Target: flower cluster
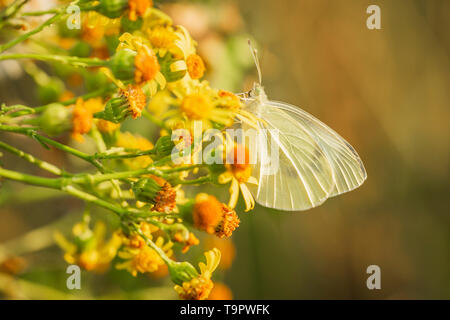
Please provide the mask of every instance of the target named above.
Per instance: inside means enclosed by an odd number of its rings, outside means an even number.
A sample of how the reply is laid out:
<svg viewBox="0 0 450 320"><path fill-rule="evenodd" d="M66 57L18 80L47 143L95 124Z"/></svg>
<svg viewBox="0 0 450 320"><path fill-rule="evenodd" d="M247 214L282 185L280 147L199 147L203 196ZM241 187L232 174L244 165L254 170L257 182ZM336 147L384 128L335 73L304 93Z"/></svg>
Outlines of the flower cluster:
<svg viewBox="0 0 450 320"><path fill-rule="evenodd" d="M0 113L0 130L13 132L31 137L46 147L53 147L79 158L97 170L78 173L66 172L52 164L31 157L23 157L56 176L51 178L9 174L9 170L0 168L1 177L59 190L117 214L120 227L113 232L110 240L105 240L106 226L98 221L92 229L89 216L74 226L70 239L57 232L55 239L64 252L64 259L89 271L104 272L113 263L117 269L128 271L133 277L142 274L169 274L180 297L186 299L231 298L230 290L223 284L214 285L212 280L215 268L228 268L234 256L233 244L212 246L205 252L206 263L200 262L198 271L191 263L182 260L183 254L201 243L193 231L205 238L217 237L216 241L226 241L239 226L240 220L235 210L241 192L247 212L253 208L255 203L247 185L255 183L246 147L229 140L225 132L236 120L251 121L242 109L243 103L238 96L230 92L213 88L203 78L206 73L206 63L197 52L197 45L185 27L173 24L171 18L154 6L151 0L101 0L81 2L81 30L67 30L64 18L66 7L56 8L52 22L59 22L59 26L42 45L48 54L32 54L29 69L39 79L49 79L38 84L45 94L45 105L33 108L20 105L1 108ZM209 151L208 156L221 156L225 161L209 165L193 161L206 140L193 141L198 127L201 133L209 129L218 130L221 142ZM200 189L196 195L186 196L184 185L208 184L216 185L218 190L228 185L230 196L227 204ZM159 127L159 136L153 143L147 136L135 133L134 126L146 119ZM34 60L44 60L55 71L55 76L44 75ZM180 128L189 134L176 136ZM240 153L244 154L243 161L237 161ZM55 79L69 84L67 88ZM94 152L80 151L96 148Z"/></svg>

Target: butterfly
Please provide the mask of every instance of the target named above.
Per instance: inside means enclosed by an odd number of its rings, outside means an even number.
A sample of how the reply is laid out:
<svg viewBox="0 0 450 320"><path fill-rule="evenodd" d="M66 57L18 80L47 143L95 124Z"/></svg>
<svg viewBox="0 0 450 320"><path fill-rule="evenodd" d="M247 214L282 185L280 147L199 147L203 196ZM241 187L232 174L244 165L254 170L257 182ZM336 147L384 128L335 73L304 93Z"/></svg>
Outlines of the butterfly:
<svg viewBox="0 0 450 320"><path fill-rule="evenodd" d="M265 207L288 211L301 211L319 206L327 199L352 190L362 185L366 178L367 174L362 161L353 147L337 133L322 122L300 108L283 102L272 101L268 99L261 85L261 75L256 50L251 47L260 80L243 99L246 104L245 110L255 117L258 134L255 148L256 160L252 167L252 175L257 179L258 185L248 186L257 203ZM272 165L275 159L277 163L276 171L268 169L267 158L273 158L269 161ZM244 130L249 128L242 123ZM268 149L278 151L270 153Z"/></svg>

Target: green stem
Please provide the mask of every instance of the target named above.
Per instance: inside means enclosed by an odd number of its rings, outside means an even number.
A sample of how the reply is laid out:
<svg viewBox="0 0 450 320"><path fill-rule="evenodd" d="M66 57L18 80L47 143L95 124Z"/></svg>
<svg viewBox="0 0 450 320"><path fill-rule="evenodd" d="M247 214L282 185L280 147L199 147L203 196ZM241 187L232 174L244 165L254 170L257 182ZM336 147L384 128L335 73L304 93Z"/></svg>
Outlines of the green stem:
<svg viewBox="0 0 450 320"><path fill-rule="evenodd" d="M43 178L39 177L25 174L5 169L0 167L0 176L4 177L11 180L22 182L28 184L50 188L57 189L61 188L61 181L63 181L59 179Z"/></svg>
<svg viewBox="0 0 450 320"><path fill-rule="evenodd" d="M96 153L96 154L92 156L94 159L120 159L133 158L143 156L151 155L155 153L155 149L149 149L151 150L146 150L132 153L120 154L112 154L104 152L100 153Z"/></svg>
<svg viewBox="0 0 450 320"><path fill-rule="evenodd" d="M55 166L47 162L36 158L30 154L26 153L25 152L5 143L1 141L0 142L0 148L10 152L22 158L31 163L36 165L42 169L59 176L65 174L62 170Z"/></svg>
<svg viewBox="0 0 450 320"><path fill-rule="evenodd" d="M74 187L70 185L69 185L62 187L62 191L81 199L86 201L87 202L92 203L110 210L111 211L119 215L120 216L126 213L127 211L111 203L101 199L83 191L79 190Z"/></svg>
<svg viewBox="0 0 450 320"><path fill-rule="evenodd" d="M151 240L146 236L143 233L140 229L139 227L134 224L133 225L134 231L138 234L145 240L147 245L156 251L162 259L168 266L172 261L160 247L159 247Z"/></svg>
<svg viewBox="0 0 450 320"><path fill-rule="evenodd" d="M44 61L57 62L68 64L77 67L100 67L108 65L108 61L96 58L84 58L71 56L67 56L47 54L38 54L28 53L22 54L17 53L11 54L0 55L0 61L4 60L19 59L32 59Z"/></svg>
<svg viewBox="0 0 450 320"><path fill-rule="evenodd" d="M91 156L85 153L65 145L60 143L41 135L36 133L36 132L33 128L14 126L0 125L0 131L4 131L17 133L26 135L31 137L46 145L50 145L84 160L90 163L98 169L99 171L104 172L105 170L102 164L96 160L91 158Z"/></svg>
<svg viewBox="0 0 450 320"><path fill-rule="evenodd" d="M38 33L48 26L60 19L64 14L65 13L60 11L60 12L56 14L38 27L22 35L7 43L0 46L0 53L16 45L21 42Z"/></svg>
<svg viewBox="0 0 450 320"><path fill-rule="evenodd" d="M189 180L184 180L178 179L174 184L192 185L196 184L200 184L205 183L212 182L212 178L209 176L205 176L200 178Z"/></svg>
<svg viewBox="0 0 450 320"><path fill-rule="evenodd" d="M59 12L59 10L57 9L51 9L49 10L38 11L26 12L22 13L21 16L40 16L48 14L55 14Z"/></svg>
<svg viewBox="0 0 450 320"><path fill-rule="evenodd" d="M66 193L88 202L92 203L109 210L121 216L127 214L145 217L159 216L162 214L156 213L154 214L136 209L128 209L120 207L114 204L78 189L70 184L74 182L74 178L43 178L21 173L1 168L0 166L0 177L1 177L31 185L60 190ZM159 222L155 222L157 225Z"/></svg>

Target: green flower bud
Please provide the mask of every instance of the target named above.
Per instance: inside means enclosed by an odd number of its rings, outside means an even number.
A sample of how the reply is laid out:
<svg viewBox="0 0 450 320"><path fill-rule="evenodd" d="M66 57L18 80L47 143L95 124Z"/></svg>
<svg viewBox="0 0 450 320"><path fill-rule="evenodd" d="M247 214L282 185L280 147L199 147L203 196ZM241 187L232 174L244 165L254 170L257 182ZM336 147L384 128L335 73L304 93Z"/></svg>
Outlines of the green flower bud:
<svg viewBox="0 0 450 320"><path fill-rule="evenodd" d="M134 74L135 68L134 63L134 59L137 53L135 51L128 49L123 49L117 51L115 55L110 59L109 66L115 77L121 80L130 80L134 78Z"/></svg>
<svg viewBox="0 0 450 320"><path fill-rule="evenodd" d="M71 110L63 105L55 103L47 106L38 119L39 125L42 131L51 136L55 136L60 134L70 129L71 125Z"/></svg>
<svg viewBox="0 0 450 320"><path fill-rule="evenodd" d="M100 0L100 2L98 6L97 6L95 10L105 16L112 19L119 18L128 7L128 0Z"/></svg>
<svg viewBox="0 0 450 320"><path fill-rule="evenodd" d="M107 102L105 107L103 111L95 113L94 116L95 118L102 119L110 121L114 123L120 123L124 121L131 113L128 102L126 98L121 96L122 97L118 97L112 98Z"/></svg>
<svg viewBox="0 0 450 320"><path fill-rule="evenodd" d="M172 140L170 135L166 135L159 138L156 143L155 148L157 157L160 158L170 155L171 155L172 151L175 146L175 144Z"/></svg>
<svg viewBox="0 0 450 320"><path fill-rule="evenodd" d="M168 266L169 273L173 282L178 285L182 285L184 283L182 282L187 282L199 276L199 274L193 265L188 262L179 262L171 261Z"/></svg>
<svg viewBox="0 0 450 320"><path fill-rule="evenodd" d="M46 104L54 102L58 100L64 89L64 84L58 79L52 79L47 83L38 87L37 91L37 95L39 100L42 104Z"/></svg>
<svg viewBox="0 0 450 320"><path fill-rule="evenodd" d="M153 179L144 178L133 184L132 189L134 193L137 200L148 203L156 204L156 198L161 190L164 189Z"/></svg>

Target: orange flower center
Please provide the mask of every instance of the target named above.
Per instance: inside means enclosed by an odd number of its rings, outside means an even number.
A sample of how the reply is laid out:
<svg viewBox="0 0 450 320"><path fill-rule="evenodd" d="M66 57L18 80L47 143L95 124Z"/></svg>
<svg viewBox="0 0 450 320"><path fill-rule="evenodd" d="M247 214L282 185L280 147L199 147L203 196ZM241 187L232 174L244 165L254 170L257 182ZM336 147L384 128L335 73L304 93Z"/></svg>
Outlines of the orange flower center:
<svg viewBox="0 0 450 320"><path fill-rule="evenodd" d="M234 163L229 164L232 173L235 178L240 182L246 182L250 178L251 174L250 158L249 152L248 148L242 145L235 145L233 150L232 158Z"/></svg>
<svg viewBox="0 0 450 320"><path fill-rule="evenodd" d="M137 84L141 84L141 83L153 80L157 74L160 70L160 66L157 58L153 51L148 48L144 46L139 49L137 54L135 57L134 63L136 68L135 73L135 80Z"/></svg>
<svg viewBox="0 0 450 320"><path fill-rule="evenodd" d="M197 120L210 118L212 110L213 110L214 106L212 102L209 98L199 94L192 94L185 96L181 104L181 110L185 113L188 118Z"/></svg>
<svg viewBox="0 0 450 320"><path fill-rule="evenodd" d="M200 194L196 196L196 201L194 206L193 215L194 224L198 229L203 230L210 234L214 234L221 238L231 236L232 232L239 226L240 221L235 211L217 200L214 196L205 194Z"/></svg>
<svg viewBox="0 0 450 320"><path fill-rule="evenodd" d="M205 69L205 67L204 63L202 59L199 55L195 54L192 54L187 57L186 61L188 72L191 78L194 79L198 79L202 77L204 73Z"/></svg>
<svg viewBox="0 0 450 320"><path fill-rule="evenodd" d="M144 93L140 87L136 85L133 85L129 84L126 89L120 89L120 94L128 100L129 109L133 118L134 119L135 119L140 116L141 116L141 112L144 108L146 104L146 97Z"/></svg>

